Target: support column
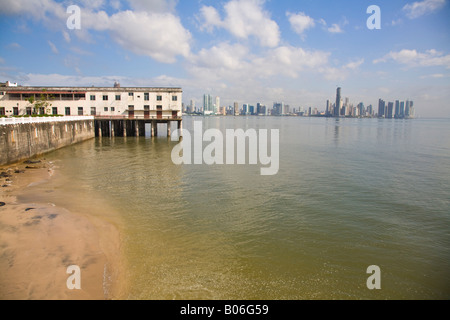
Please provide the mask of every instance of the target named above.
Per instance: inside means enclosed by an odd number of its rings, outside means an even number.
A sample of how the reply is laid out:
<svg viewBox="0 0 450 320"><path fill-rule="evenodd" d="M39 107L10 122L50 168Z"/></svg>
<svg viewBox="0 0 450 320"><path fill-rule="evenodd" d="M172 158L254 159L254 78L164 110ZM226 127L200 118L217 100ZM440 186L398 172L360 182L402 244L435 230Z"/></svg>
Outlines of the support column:
<svg viewBox="0 0 450 320"><path fill-rule="evenodd" d="M134 121L135 125L135 136L138 137L140 136L139 127L139 121L136 120Z"/></svg>
<svg viewBox="0 0 450 320"><path fill-rule="evenodd" d="M170 137L171 135L171 121L168 121L167 124L167 136Z"/></svg>
<svg viewBox="0 0 450 320"><path fill-rule="evenodd" d="M128 122L125 120L123 120L123 136L126 137L127 137L127 128Z"/></svg>

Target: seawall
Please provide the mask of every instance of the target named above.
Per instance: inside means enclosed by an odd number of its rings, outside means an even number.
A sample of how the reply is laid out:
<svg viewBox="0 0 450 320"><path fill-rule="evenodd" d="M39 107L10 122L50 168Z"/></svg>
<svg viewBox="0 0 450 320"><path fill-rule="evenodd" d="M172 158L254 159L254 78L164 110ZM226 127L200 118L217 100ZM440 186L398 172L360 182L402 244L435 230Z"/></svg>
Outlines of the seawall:
<svg viewBox="0 0 450 320"><path fill-rule="evenodd" d="M26 123L14 123L0 124L0 165L10 164L58 149L67 146L87 140L95 137L95 133L94 118L79 120L65 120L62 118L53 121L50 119L44 121L39 120L35 123L32 119Z"/></svg>

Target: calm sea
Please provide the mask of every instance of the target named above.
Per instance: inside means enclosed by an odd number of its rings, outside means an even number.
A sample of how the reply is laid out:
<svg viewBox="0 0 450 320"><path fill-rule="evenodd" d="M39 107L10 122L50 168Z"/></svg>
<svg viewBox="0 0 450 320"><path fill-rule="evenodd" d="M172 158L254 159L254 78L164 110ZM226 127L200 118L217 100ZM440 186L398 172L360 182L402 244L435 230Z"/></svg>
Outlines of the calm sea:
<svg viewBox="0 0 450 320"><path fill-rule="evenodd" d="M322 118L270 117L184 117L182 128L192 130L194 121L202 121L204 130L211 128L225 129L280 129L279 173L273 176L260 176L260 165L173 165L170 154L176 143L165 138L101 138L53 152L46 158L55 160L64 176L74 183L67 186L67 197L72 197L71 188L77 187L80 201L91 201L94 207L96 196L108 201L119 216L124 239L123 245L128 271L126 275L131 287L125 298L133 299L450 299L450 120L326 119ZM368 277L367 268L372 265L380 266L381 290L368 290L366 283Z"/></svg>

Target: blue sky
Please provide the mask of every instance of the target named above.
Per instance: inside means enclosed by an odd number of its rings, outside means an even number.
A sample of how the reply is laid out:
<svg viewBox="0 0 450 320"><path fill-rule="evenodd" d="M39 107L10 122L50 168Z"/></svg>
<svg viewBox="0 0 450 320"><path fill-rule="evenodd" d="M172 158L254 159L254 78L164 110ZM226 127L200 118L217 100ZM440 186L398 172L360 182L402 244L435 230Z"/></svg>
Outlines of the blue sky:
<svg viewBox="0 0 450 320"><path fill-rule="evenodd" d="M450 0L387 1L383 0L226 0L222 1L200 0L90 0L57 1L53 0L0 0L0 81L9 80L24 85L65 86L112 86L116 80L123 86L181 86L184 91L183 101L188 104L192 98L199 107L204 93L220 96L222 105L230 105L234 102L254 104L258 102L271 106L275 101L282 101L294 107L317 107L324 110L327 98L334 101L336 86L341 86L343 95L355 105L360 102L376 106L379 98L390 101L412 99L420 116L450 117ZM381 30L369 30L365 24L370 15L366 12L369 5L377 5L381 11ZM66 9L72 4L80 8L80 29L69 29L66 24L71 15Z"/></svg>

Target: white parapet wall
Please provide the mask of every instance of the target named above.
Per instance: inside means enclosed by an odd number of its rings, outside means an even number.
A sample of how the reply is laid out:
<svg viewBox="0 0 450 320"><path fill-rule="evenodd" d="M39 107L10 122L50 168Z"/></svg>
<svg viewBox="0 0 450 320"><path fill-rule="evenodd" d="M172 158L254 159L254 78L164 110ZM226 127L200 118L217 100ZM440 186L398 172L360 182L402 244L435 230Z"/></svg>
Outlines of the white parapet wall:
<svg viewBox="0 0 450 320"><path fill-rule="evenodd" d="M31 123L40 123L59 122L82 121L90 120L94 120L94 116L62 116L60 117L18 117L4 118L0 118L0 125L26 124Z"/></svg>

